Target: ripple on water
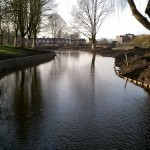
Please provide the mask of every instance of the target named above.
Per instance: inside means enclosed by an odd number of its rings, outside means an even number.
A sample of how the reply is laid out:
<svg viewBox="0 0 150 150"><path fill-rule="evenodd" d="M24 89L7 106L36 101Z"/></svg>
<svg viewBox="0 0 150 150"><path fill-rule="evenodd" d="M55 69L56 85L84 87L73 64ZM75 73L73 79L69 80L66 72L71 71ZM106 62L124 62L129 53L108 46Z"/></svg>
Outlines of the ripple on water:
<svg viewBox="0 0 150 150"><path fill-rule="evenodd" d="M1 79L4 89L8 89L5 96L5 103L2 107L11 114L10 119L0 120L0 149L31 150L84 150L127 150L131 149L136 150L147 150L150 146L150 96L141 88L130 83L126 83L123 79L117 77L114 72L114 58L106 58L96 55L95 64L91 64L93 56L91 54L82 52L60 52L54 60L50 62L13 73ZM1 108L0 117L3 114Z"/></svg>

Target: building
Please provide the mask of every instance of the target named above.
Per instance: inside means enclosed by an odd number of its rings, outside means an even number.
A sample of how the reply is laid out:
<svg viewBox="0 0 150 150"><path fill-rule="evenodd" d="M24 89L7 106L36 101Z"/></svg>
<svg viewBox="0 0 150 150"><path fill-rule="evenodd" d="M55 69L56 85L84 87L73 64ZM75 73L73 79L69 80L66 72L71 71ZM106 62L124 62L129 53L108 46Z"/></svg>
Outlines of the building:
<svg viewBox="0 0 150 150"><path fill-rule="evenodd" d="M86 44L86 40L84 39L74 39L66 38L68 39L64 38L48 38L42 37L44 38L37 38L36 41L37 46L53 46L53 45L58 46L71 45L75 45L73 44L77 45Z"/></svg>
<svg viewBox="0 0 150 150"><path fill-rule="evenodd" d="M136 37L134 34L132 34L128 33L130 34L121 35L117 36L116 39L119 44L125 44L129 42Z"/></svg>
<svg viewBox="0 0 150 150"><path fill-rule="evenodd" d="M78 39L62 38L52 38L46 37L48 38L44 37L41 37L43 38L37 38L36 41L36 45L37 47L46 46L71 46L69 45L77 46L81 46L86 44L86 40L84 39ZM29 39L27 38L25 38L25 45L28 46L29 46ZM22 44L21 43L21 41L19 37L18 39L18 45ZM30 44L31 45L32 45L33 39L31 39Z"/></svg>
<svg viewBox="0 0 150 150"><path fill-rule="evenodd" d="M80 45L78 46L86 44L86 40L84 39L69 39L70 43L70 44L75 45Z"/></svg>
<svg viewBox="0 0 150 150"><path fill-rule="evenodd" d="M48 38L42 37L44 38L37 38L36 41L36 45L39 46L46 46L59 45L63 45L67 42L65 38Z"/></svg>

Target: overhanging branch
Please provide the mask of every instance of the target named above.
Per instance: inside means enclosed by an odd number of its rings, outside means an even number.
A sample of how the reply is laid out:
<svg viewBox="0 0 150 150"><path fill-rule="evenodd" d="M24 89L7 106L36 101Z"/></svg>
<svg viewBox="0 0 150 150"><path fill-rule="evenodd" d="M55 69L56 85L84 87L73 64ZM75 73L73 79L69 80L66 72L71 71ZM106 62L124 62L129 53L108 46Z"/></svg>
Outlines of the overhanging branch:
<svg viewBox="0 0 150 150"><path fill-rule="evenodd" d="M146 8L145 12L149 17L150 19L150 0L149 0Z"/></svg>
<svg viewBox="0 0 150 150"><path fill-rule="evenodd" d="M135 4L133 0L127 0L129 4L131 10L136 19L146 28L149 30L150 30L150 23L147 18L142 15L137 9Z"/></svg>

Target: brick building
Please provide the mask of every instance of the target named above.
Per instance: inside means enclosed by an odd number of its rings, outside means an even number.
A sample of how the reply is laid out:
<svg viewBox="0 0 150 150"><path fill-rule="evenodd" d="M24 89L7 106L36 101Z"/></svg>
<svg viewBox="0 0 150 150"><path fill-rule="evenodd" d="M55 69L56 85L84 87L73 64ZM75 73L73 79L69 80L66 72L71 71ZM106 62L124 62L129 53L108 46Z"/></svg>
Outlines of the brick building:
<svg viewBox="0 0 150 150"><path fill-rule="evenodd" d="M71 39L67 38L69 39L63 38L37 38L36 42L37 46L46 46L59 45L57 46L64 45L71 45L75 44L78 45L82 44L86 44L86 40L84 39Z"/></svg>
<svg viewBox="0 0 150 150"><path fill-rule="evenodd" d="M117 42L121 44L124 44L129 42L136 37L135 36L134 34L126 34L124 35L120 35L116 37Z"/></svg>

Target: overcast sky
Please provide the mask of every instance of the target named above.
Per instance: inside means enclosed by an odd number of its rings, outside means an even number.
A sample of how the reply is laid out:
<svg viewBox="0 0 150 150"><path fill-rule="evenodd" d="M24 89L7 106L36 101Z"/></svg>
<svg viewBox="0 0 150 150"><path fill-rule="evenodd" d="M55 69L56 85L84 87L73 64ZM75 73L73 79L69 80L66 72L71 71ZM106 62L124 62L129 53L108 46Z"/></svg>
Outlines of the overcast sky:
<svg viewBox="0 0 150 150"><path fill-rule="evenodd" d="M118 13L118 11L115 12L110 15L109 17L102 25L97 36L97 39L102 38L107 38L111 39L111 38L115 39L117 35L129 33L138 34L150 34L150 31L146 29L136 20L132 14L130 8L129 10L129 6L127 6L125 10L122 12ZM75 3L76 5L76 0L56 0L57 4L59 5L57 9L59 14L60 14L65 21L69 24L71 20L71 13L72 7ZM146 7L146 3L145 0L135 0L137 7L143 14L144 12L144 8Z"/></svg>

